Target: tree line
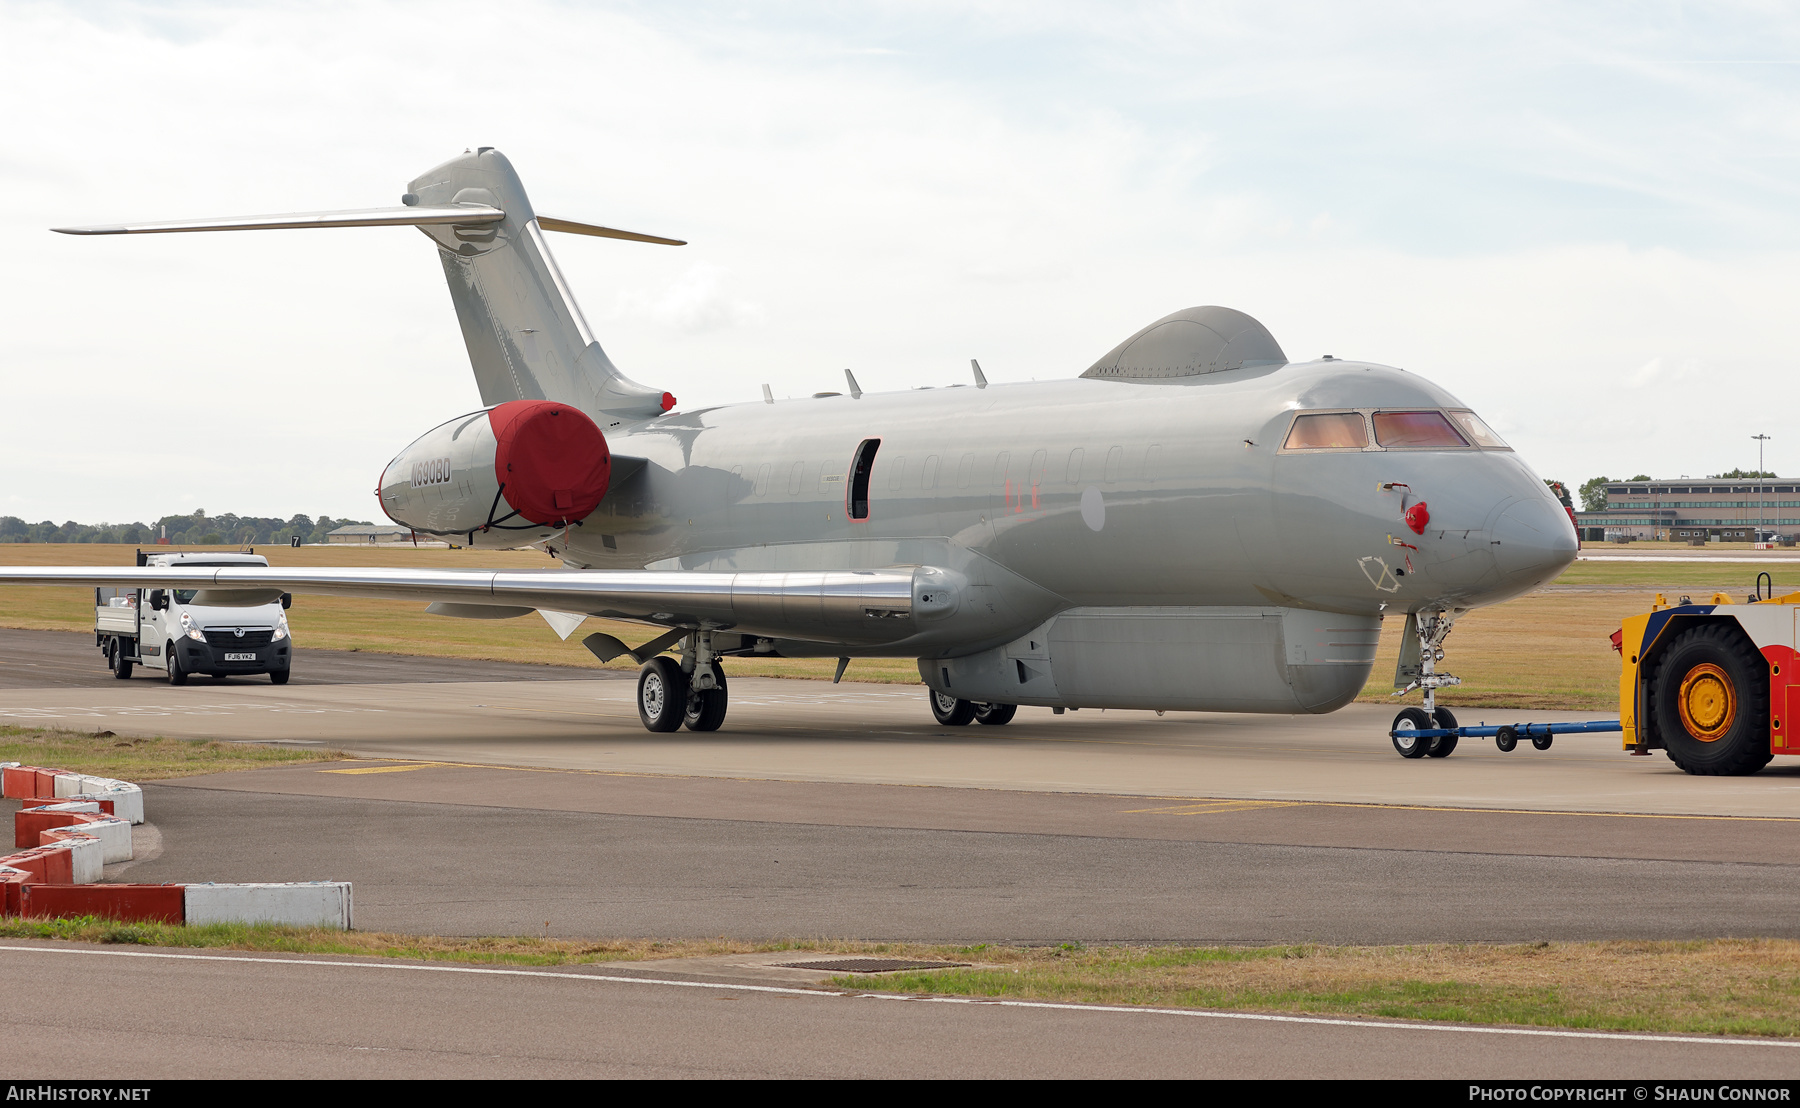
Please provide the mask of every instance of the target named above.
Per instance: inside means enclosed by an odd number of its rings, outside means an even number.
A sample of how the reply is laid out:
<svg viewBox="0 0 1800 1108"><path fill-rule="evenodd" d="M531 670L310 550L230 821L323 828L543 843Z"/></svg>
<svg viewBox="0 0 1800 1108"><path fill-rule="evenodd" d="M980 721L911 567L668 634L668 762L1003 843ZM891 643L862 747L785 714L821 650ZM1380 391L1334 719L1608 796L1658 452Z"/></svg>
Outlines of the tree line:
<svg viewBox="0 0 1800 1108"><path fill-rule="evenodd" d="M0 543L117 543L139 545L155 544L165 528L170 545L289 545L296 536L303 543L325 543L331 530L348 525L369 526L370 521L296 515L288 519L241 516L229 513L210 517L201 509L189 515L167 515L148 525L142 522L85 524L69 521L59 524L49 520L31 524L15 516L0 516Z"/></svg>

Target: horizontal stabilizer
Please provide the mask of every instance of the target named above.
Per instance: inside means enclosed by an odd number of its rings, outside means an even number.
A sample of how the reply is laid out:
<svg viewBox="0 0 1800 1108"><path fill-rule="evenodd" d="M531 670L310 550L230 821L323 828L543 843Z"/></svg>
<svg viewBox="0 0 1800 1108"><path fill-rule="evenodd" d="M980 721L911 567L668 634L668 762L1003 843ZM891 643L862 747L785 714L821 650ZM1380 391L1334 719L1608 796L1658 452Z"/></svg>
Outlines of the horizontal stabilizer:
<svg viewBox="0 0 1800 1108"><path fill-rule="evenodd" d="M538 216L538 225L545 230L674 246L686 245L687 241L656 236L545 216Z"/></svg>
<svg viewBox="0 0 1800 1108"><path fill-rule="evenodd" d="M338 211L287 213L255 216L219 217L78 227L52 228L55 232L76 235L105 235L238 230L381 226L397 226L494 223L505 219L504 210L486 205L451 205L438 207L406 206ZM618 232L618 237L631 237Z"/></svg>

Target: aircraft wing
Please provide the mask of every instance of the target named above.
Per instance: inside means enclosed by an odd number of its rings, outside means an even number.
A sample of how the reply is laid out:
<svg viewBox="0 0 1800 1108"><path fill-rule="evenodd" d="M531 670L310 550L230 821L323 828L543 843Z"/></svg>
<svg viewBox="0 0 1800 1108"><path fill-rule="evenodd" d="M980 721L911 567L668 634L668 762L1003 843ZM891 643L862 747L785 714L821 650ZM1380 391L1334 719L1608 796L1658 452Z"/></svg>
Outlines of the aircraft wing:
<svg viewBox="0 0 1800 1108"><path fill-rule="evenodd" d="M429 602L445 615L502 618L541 609L683 627L843 644L894 642L914 632L916 615L950 615L957 603L958 575L928 566L863 571L706 573L675 571L642 571L211 567L0 567L0 584L198 589L195 604L246 607L271 602L284 592Z"/></svg>

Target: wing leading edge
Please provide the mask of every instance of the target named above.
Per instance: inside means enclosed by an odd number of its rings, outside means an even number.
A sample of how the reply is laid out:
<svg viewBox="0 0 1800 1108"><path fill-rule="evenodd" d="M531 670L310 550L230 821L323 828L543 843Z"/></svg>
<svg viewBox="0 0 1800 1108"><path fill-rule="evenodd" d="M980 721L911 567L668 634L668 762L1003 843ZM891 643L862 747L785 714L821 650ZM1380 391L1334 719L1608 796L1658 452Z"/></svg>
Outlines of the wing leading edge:
<svg viewBox="0 0 1800 1108"><path fill-rule="evenodd" d="M867 571L703 573L655 571L319 569L172 567L0 567L0 584L197 589L195 604L239 607L267 603L284 592L429 602L446 606L552 610L680 627L849 644L876 644L904 639L916 631L915 616L948 615L956 609L957 575L931 566Z"/></svg>

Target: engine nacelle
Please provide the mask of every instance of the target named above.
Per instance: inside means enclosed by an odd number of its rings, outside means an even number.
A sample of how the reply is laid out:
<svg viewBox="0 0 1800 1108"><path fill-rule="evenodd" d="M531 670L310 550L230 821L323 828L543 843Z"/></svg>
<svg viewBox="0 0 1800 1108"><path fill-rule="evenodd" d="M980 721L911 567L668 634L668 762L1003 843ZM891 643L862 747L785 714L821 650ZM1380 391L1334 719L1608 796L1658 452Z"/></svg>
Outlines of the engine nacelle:
<svg viewBox="0 0 1800 1108"><path fill-rule="evenodd" d="M395 522L421 533L446 536L559 528L581 521L598 507L608 489L612 459L602 431L584 412L554 401L520 400L457 417L426 433L397 455L383 471L377 492L383 511Z"/></svg>

